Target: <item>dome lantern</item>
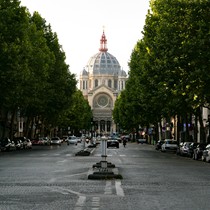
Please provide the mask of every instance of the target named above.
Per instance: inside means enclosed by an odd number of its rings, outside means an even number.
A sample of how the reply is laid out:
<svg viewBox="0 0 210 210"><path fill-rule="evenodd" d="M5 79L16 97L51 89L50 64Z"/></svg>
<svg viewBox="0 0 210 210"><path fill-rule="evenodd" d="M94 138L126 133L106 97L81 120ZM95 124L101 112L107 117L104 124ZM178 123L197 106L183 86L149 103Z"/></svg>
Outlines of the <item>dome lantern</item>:
<svg viewBox="0 0 210 210"><path fill-rule="evenodd" d="M108 51L107 44L107 40L104 32L104 30L101 38L100 41L100 50L99 48L100 52L107 52Z"/></svg>

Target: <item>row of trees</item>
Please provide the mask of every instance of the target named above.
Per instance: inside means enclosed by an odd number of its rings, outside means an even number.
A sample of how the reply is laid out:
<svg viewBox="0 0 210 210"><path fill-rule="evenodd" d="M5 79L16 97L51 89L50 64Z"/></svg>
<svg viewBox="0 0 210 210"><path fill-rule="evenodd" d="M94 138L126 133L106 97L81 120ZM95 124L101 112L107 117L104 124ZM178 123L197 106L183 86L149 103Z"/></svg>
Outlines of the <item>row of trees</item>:
<svg viewBox="0 0 210 210"><path fill-rule="evenodd" d="M139 40L133 50L129 64L130 69L129 76L125 89L117 100L113 114L115 122L119 122L124 129L128 129L139 128L139 125L149 127L152 123L157 128L158 122L165 117L170 124L170 117L177 116L179 131L183 129L181 126L186 125L191 122L192 116L195 116L195 120L200 122L202 139L204 138L204 131L202 117L202 107L206 107L210 108L210 46L210 2L206 0L188 1L190 0L150 0L150 6L151 10L147 13L143 34L143 38ZM186 138L188 138L188 132L186 132ZM187 131L189 126L186 126Z"/></svg>
<svg viewBox="0 0 210 210"><path fill-rule="evenodd" d="M0 138L9 135L11 139L17 131L17 122L24 118L24 131L23 135L32 137L31 129L41 124L42 128L47 132L56 127L70 127L73 129L83 129L88 128L92 116L90 108L87 101L83 98L82 94L76 87L76 82L75 75L70 73L69 67L65 62L65 55L60 44L56 33L52 31L50 24L47 24L44 18L43 19L37 11L32 16L26 7L20 6L20 1L16 0L0 0L0 92Z"/></svg>

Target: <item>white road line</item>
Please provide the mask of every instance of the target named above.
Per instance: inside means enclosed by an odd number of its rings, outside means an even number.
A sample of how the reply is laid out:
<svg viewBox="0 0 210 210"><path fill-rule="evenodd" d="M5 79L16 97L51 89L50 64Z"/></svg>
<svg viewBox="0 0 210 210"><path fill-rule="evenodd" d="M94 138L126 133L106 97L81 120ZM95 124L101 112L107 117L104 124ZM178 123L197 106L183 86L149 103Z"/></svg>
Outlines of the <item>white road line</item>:
<svg viewBox="0 0 210 210"><path fill-rule="evenodd" d="M79 197L76 204L76 208L79 207L83 207L85 203L86 199L86 196L79 196Z"/></svg>
<svg viewBox="0 0 210 210"><path fill-rule="evenodd" d="M121 186L121 181L117 180L115 182L116 192L118 196L122 196L122 197L126 196L124 194L124 192Z"/></svg>
<svg viewBox="0 0 210 210"><path fill-rule="evenodd" d="M100 206L100 197L94 197L92 198L92 202L91 206L92 206L91 210L99 210Z"/></svg>
<svg viewBox="0 0 210 210"><path fill-rule="evenodd" d="M110 181L106 181L106 186L105 187L104 194L111 195L112 193L112 182Z"/></svg>
<svg viewBox="0 0 210 210"><path fill-rule="evenodd" d="M57 164L62 164L68 161L65 159L64 160L58 161L57 160Z"/></svg>

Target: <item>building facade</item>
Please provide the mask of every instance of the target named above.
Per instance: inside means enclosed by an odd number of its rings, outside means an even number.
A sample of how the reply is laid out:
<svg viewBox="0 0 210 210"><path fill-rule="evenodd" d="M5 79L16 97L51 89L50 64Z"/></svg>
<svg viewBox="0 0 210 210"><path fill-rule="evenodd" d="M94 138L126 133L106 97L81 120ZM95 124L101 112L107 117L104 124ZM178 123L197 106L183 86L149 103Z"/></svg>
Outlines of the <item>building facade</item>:
<svg viewBox="0 0 210 210"><path fill-rule="evenodd" d="M88 101L93 113L92 131L94 131L95 135L102 134L111 134L118 131L119 128L115 124L112 117L112 113L114 106L116 100L120 92L125 89L125 84L127 79L127 75L125 71L121 69L121 67L117 59L112 54L108 53L107 40L103 30L102 36L100 40L100 45L99 52L91 56L87 64L83 70L80 75L80 90L82 91L83 95Z"/></svg>

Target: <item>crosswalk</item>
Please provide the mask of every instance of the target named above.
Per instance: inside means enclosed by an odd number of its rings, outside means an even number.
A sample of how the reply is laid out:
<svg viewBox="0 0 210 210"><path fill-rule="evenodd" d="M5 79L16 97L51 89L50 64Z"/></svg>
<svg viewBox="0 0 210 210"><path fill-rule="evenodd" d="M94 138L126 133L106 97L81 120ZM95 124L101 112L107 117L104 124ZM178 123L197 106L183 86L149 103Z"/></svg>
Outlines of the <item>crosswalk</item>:
<svg viewBox="0 0 210 210"><path fill-rule="evenodd" d="M79 195L78 199L75 206L74 210L81 210L86 209L87 206L91 207L90 208L90 210L100 210L101 202L101 198L105 196L115 195L116 196L123 197L125 196L124 191L121 185L121 181L119 180L107 180L105 184L104 190L104 194L103 194L96 196L92 196L94 197L87 195Z"/></svg>

